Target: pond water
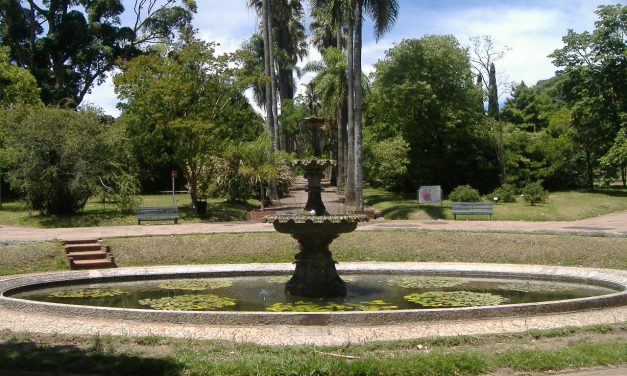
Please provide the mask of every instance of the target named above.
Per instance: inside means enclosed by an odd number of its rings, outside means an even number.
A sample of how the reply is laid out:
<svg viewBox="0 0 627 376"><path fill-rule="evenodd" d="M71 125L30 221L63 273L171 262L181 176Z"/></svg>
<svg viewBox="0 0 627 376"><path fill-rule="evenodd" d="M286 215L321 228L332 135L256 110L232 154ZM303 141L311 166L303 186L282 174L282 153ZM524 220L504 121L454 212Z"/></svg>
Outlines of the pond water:
<svg viewBox="0 0 627 376"><path fill-rule="evenodd" d="M347 294L344 298L324 299L310 299L286 295L284 285L290 279L289 275L265 276L247 276L212 278L192 278L160 279L68 285L27 290L10 295L16 298L55 303L138 309L207 311L231 311L320 312L343 311L366 311L483 306L553 301L603 295L617 292L613 289L592 285L540 280L452 277L388 274L356 274L342 276L347 285Z"/></svg>

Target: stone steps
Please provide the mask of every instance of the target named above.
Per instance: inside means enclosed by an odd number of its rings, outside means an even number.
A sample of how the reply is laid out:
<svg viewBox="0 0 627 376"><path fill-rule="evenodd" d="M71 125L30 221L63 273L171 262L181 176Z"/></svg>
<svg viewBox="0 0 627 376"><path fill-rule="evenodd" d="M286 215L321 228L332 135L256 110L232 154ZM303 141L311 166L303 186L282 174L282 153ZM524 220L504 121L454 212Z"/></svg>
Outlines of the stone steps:
<svg viewBox="0 0 627 376"><path fill-rule="evenodd" d="M95 269L116 267L115 259L108 246L103 246L101 239L71 239L71 240L62 240L70 268L74 270L79 269Z"/></svg>

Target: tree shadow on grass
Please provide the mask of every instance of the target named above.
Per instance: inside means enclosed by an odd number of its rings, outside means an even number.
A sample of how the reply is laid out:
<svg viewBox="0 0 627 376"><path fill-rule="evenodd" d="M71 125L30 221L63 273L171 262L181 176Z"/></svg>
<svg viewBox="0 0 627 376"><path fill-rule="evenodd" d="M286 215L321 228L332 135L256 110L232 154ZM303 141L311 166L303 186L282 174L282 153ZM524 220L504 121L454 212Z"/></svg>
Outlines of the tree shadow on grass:
<svg viewBox="0 0 627 376"><path fill-rule="evenodd" d="M149 358L126 354L111 354L101 351L91 351L72 345L43 345L30 341L8 341L0 344L0 362L3 375L21 375L33 373L40 375L62 375L66 374L85 375L174 375L181 373L183 366L174 360L167 358Z"/></svg>
<svg viewBox="0 0 627 376"><path fill-rule="evenodd" d="M409 219L412 213L418 212L422 212L431 219L445 219L445 208L440 206L418 206L415 204L400 204L398 205L393 205L381 210L381 214L387 219L394 220L400 220Z"/></svg>
<svg viewBox="0 0 627 376"><path fill-rule="evenodd" d="M124 217L125 216L114 210L99 210L97 211L93 211L77 213L73 215L54 215L44 216L40 214L36 214L32 217L41 227L46 228L69 227L94 227L99 226L105 223L109 223Z"/></svg>

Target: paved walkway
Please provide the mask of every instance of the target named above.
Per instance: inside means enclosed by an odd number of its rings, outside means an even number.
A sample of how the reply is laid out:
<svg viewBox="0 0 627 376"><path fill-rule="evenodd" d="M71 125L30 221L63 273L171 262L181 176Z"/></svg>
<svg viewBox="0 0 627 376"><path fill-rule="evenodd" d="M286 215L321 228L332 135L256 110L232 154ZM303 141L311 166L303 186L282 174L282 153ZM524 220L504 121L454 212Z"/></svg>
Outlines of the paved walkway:
<svg viewBox="0 0 627 376"><path fill-rule="evenodd" d="M358 231L404 230L430 230L453 231L490 232L564 233L600 234L627 237L627 210L592 218L572 221L529 222L523 221L451 220L387 220L379 219L359 224ZM117 226L63 228L42 229L26 227L0 225L0 241L49 241L57 239L88 238L102 238L215 233L267 232L274 231L271 224L256 222L224 222L222 223L198 223L170 225L153 224ZM302 178L297 181L295 190L287 197L281 200L281 206L277 213L286 214L298 214L307 202L306 183ZM332 213L345 213L346 209L341 198L337 194L334 188L326 186L322 194L322 199L328 211Z"/></svg>

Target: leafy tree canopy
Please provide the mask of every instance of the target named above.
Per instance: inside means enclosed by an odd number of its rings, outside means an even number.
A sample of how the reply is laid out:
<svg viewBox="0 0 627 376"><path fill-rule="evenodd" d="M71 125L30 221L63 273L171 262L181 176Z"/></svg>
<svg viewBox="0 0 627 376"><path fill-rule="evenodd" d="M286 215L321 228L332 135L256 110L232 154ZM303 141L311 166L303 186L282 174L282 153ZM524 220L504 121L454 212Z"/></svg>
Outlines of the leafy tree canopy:
<svg viewBox="0 0 627 376"><path fill-rule="evenodd" d="M453 36L428 36L421 39L405 40L386 52L386 57L377 63L372 94L366 98L367 112L367 131L375 135L376 141L401 135L410 146L408 173L405 179L412 189L421 184L441 184L448 188L479 178L483 184L489 183L492 177L482 176L487 171L480 160L492 149L489 145L479 146L483 142L474 129L482 114L476 103L481 102L481 90L473 82L468 53ZM478 171L472 178L469 171Z"/></svg>
<svg viewBox="0 0 627 376"><path fill-rule="evenodd" d="M166 175L168 170L175 165L181 169L192 188L211 155L218 154L228 142L254 139L261 131L261 121L243 95L241 85L235 78L237 74L231 66L232 58L227 55L216 56L213 44L200 41L188 32L173 50L162 47L151 54L138 57L124 66L124 72L113 78L119 98L125 102L120 105L123 111L121 119L125 124L142 169L142 180L145 187L161 175Z"/></svg>
<svg viewBox="0 0 627 376"><path fill-rule="evenodd" d="M41 89L42 99L45 103L78 106L94 85L102 83L108 73L118 65L119 61L129 59L140 54L145 46L169 39L175 30L190 24L196 5L194 0L134 0L132 25L121 25L120 18L125 10L121 0L48 0L44 1L24 0L0 0L0 44L9 47L11 61L22 67L29 69L36 78Z"/></svg>
<svg viewBox="0 0 627 376"><path fill-rule="evenodd" d="M0 107L5 107L17 104L37 104L41 103L39 97L40 92L35 79L28 70L19 67L9 63L9 56L8 49L0 47Z"/></svg>

